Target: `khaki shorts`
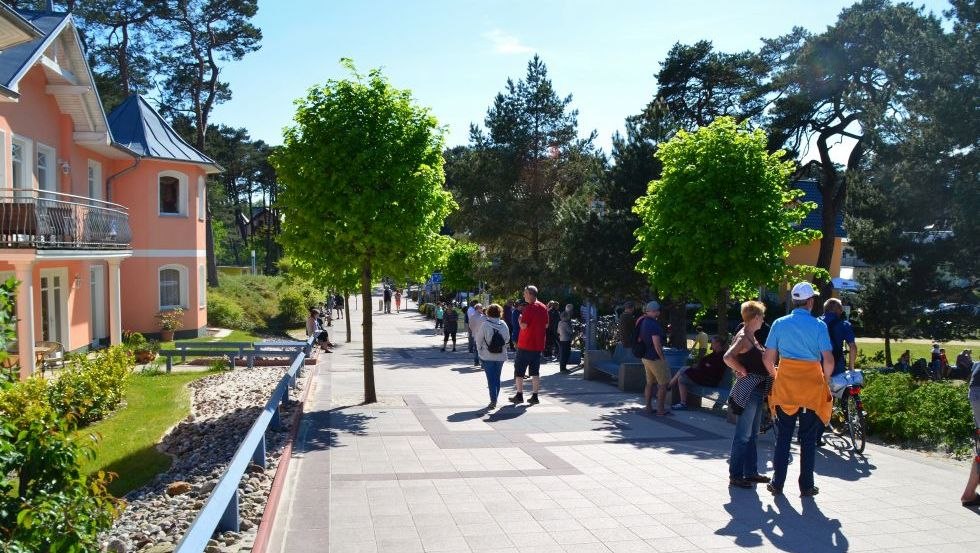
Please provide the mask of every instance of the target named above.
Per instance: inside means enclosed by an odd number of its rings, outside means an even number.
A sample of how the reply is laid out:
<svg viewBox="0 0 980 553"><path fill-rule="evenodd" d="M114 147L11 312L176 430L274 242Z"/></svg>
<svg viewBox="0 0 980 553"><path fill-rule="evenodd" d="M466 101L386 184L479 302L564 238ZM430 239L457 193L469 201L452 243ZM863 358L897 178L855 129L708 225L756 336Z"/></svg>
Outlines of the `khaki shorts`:
<svg viewBox="0 0 980 553"><path fill-rule="evenodd" d="M666 386L669 382L670 378L670 370L665 360L661 359L655 360L650 360L643 357L642 361L645 371L647 384L657 384Z"/></svg>

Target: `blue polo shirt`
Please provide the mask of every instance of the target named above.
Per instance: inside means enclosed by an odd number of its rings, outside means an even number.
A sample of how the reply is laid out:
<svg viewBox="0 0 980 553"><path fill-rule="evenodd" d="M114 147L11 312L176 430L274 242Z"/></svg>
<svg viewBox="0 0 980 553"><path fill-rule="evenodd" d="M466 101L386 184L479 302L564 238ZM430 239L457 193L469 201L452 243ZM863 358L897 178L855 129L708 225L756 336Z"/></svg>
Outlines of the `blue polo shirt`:
<svg viewBox="0 0 980 553"><path fill-rule="evenodd" d="M850 344L855 342L855 335L852 326L850 322L841 318L835 313L831 312L827 312L820 318L827 326L831 342L835 363L833 375L842 374L846 369L846 362L843 350L843 344Z"/></svg>
<svg viewBox="0 0 980 553"><path fill-rule="evenodd" d="M773 323L765 345L766 349L775 348L781 358L801 360L821 361L821 351L831 351L832 347L826 324L822 321L812 316L806 308L801 307L793 310L790 314L778 319Z"/></svg>

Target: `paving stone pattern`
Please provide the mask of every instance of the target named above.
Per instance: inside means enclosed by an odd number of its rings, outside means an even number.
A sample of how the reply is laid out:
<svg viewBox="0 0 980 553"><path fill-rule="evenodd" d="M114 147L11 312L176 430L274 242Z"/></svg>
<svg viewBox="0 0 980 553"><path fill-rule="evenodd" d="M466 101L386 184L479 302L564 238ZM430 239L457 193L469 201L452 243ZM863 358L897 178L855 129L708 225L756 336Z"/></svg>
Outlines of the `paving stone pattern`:
<svg viewBox="0 0 980 553"><path fill-rule="evenodd" d="M343 325L333 327L332 340L341 344L322 361L295 449L271 541L270 552L549 552L762 551L834 552L839 551L975 552L980 545L980 513L958 505L968 465L870 444L863 458L826 446L817 452L817 498L796 498L797 463L790 466L786 497L774 498L761 486L752 491L727 487L727 461L732 427L719 416L699 411L679 412L673 417L653 418L639 412L639 396L620 392L608 383L582 381L579 373L560 375L554 362L543 366L541 404L511 406L504 396L512 393L512 362L506 363L499 409L487 415L483 409L488 402L484 375L472 362L463 333L456 353L438 351L442 343L429 322L412 310L398 314L374 314L375 372L379 403L364 406L359 311L352 311L352 343L344 344ZM762 437L760 459L770 457L771 436Z"/></svg>

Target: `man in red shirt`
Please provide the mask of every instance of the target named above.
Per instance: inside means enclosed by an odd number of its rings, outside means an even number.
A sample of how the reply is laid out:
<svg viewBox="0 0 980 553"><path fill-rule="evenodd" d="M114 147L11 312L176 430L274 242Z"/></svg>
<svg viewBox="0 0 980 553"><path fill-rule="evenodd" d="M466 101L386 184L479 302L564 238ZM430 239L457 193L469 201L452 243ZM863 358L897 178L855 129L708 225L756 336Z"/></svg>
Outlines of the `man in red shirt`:
<svg viewBox="0 0 980 553"><path fill-rule="evenodd" d="M515 368L515 380L516 395L508 399L513 403L523 403L523 381L529 371L532 381L532 394L527 403L532 404L539 404L538 395L540 381L539 376L541 357L546 341L546 331L549 319L547 307L541 302L537 300L538 290L534 285L528 285L524 291L524 298L528 305L524 309L519 320L520 330L514 364Z"/></svg>

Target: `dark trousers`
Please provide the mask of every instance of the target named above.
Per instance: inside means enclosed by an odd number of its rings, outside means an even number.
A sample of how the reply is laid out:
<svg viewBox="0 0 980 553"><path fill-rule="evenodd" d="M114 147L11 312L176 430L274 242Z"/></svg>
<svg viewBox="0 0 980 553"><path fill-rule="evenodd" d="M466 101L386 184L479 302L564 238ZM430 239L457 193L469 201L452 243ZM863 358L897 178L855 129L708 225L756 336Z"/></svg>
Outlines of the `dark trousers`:
<svg viewBox="0 0 980 553"><path fill-rule="evenodd" d="M772 485L777 488L782 489L786 479L790 448L797 422L799 420L800 456L800 474L798 482L801 491L808 490L814 486L814 471L816 444L817 437L823 428L823 424L814 411L800 409L793 415L787 415L777 406L775 423L776 431L776 441L773 460L774 470Z"/></svg>
<svg viewBox="0 0 980 553"><path fill-rule="evenodd" d="M436 319L435 320L435 329L438 329L443 327L443 319L439 318L438 318Z"/></svg>
<svg viewBox="0 0 980 553"><path fill-rule="evenodd" d="M445 347L451 336L454 351L456 347L456 335L457 333L455 329L444 328L444 339L443 350Z"/></svg>
<svg viewBox="0 0 980 553"><path fill-rule="evenodd" d="M567 370L567 364L569 360L571 351L571 341L558 341L559 355L559 362L560 370L563 371Z"/></svg>

